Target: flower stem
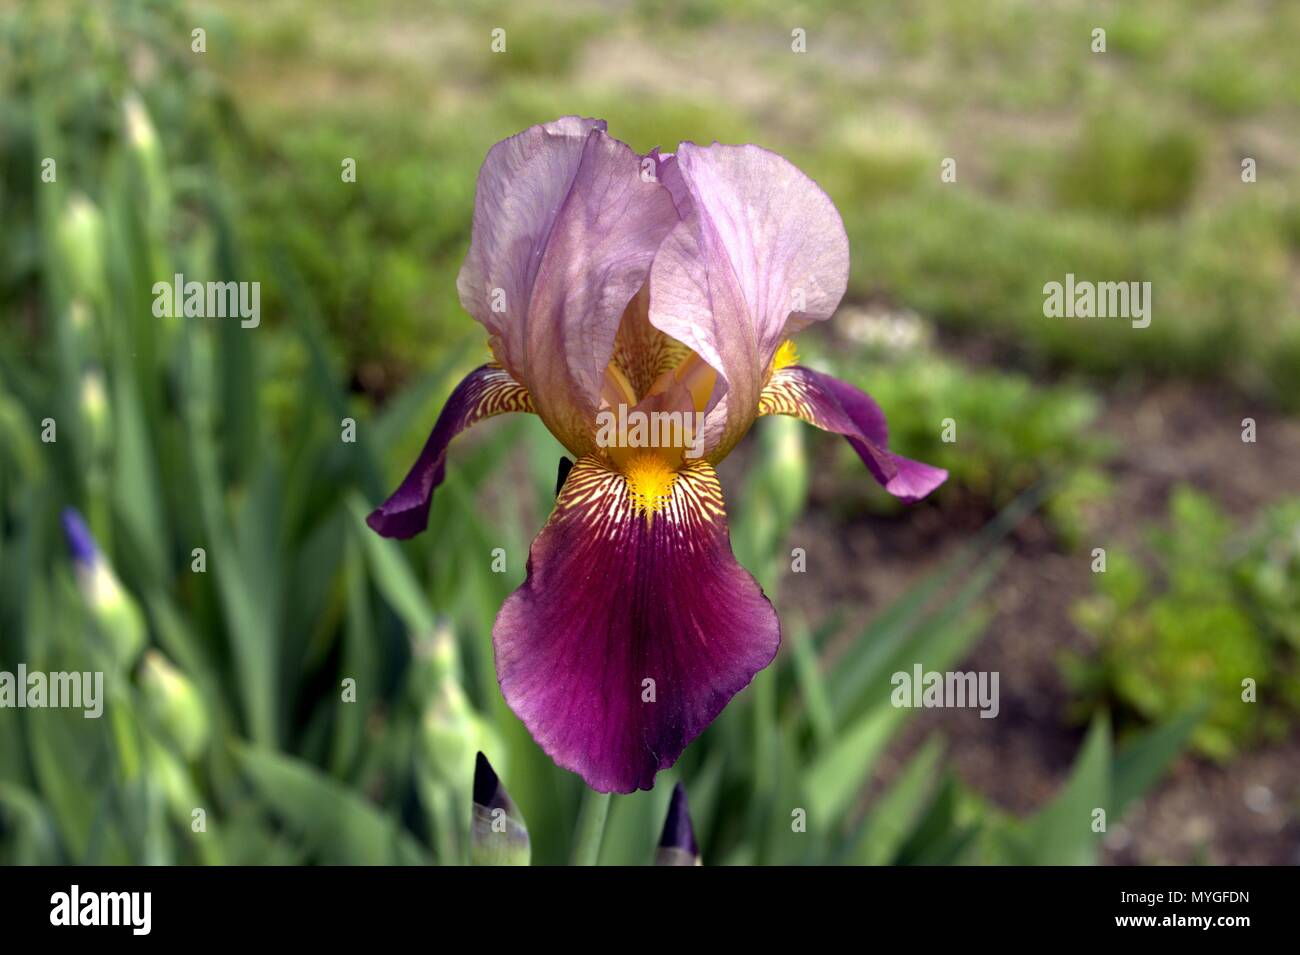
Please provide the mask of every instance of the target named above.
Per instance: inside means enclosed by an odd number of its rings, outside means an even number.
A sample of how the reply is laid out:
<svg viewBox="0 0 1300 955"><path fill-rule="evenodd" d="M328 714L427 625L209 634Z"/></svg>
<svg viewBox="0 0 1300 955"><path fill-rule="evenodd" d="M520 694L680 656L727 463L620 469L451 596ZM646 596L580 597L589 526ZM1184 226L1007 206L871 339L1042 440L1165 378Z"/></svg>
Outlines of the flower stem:
<svg viewBox="0 0 1300 955"><path fill-rule="evenodd" d="M588 789L584 794L575 832L575 840L571 860L571 865L588 866L596 865L604 833L611 797L609 793L601 793Z"/></svg>

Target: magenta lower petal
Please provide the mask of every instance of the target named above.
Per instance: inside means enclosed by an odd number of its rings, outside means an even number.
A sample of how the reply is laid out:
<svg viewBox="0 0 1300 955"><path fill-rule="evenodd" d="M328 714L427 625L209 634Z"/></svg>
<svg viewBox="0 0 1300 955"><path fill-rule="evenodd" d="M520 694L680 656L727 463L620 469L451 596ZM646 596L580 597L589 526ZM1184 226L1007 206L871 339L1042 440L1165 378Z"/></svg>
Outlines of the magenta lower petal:
<svg viewBox="0 0 1300 955"><path fill-rule="evenodd" d="M526 582L506 601L493 628L496 668L505 699L556 764L580 774L594 790L621 792L652 788L656 772L671 766L690 743L777 653L780 629L774 610L754 578L737 563L731 551L721 490L711 465L698 461L678 472L669 500L649 519L632 506L624 477L593 458L582 458L569 474L550 520L531 547Z"/></svg>
<svg viewBox="0 0 1300 955"><path fill-rule="evenodd" d="M396 491L367 517L367 524L382 536L406 539L426 529L433 490L444 481L447 448L455 436L482 419L509 412L532 412L533 408L529 393L498 365L488 364L480 367L464 378L449 397L418 459Z"/></svg>
<svg viewBox="0 0 1300 955"><path fill-rule="evenodd" d="M782 414L797 417L825 430L845 436L876 479L890 493L909 504L922 499L945 481L948 475L946 470L896 455L888 450L888 431L884 413L874 399L859 389L833 377L796 365L780 369L773 374L760 398L760 414Z"/></svg>

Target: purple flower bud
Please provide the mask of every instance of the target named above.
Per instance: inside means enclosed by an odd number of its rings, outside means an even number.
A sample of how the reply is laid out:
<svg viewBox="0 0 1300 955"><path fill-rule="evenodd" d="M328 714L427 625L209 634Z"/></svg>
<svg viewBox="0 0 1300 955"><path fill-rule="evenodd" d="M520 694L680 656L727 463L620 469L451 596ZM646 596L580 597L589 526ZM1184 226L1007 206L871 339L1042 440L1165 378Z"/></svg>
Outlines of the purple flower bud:
<svg viewBox="0 0 1300 955"><path fill-rule="evenodd" d="M88 569L99 559L99 551L94 538L79 512L73 508L64 508L61 519L73 561L81 568Z"/></svg>
<svg viewBox="0 0 1300 955"><path fill-rule="evenodd" d="M689 813L686 794L683 786L679 781L673 790L668 812L656 854L656 865L671 866L697 866L702 864Z"/></svg>
<svg viewBox="0 0 1300 955"><path fill-rule="evenodd" d="M61 518L73 564L77 584L87 608L112 649L114 657L125 666L133 665L147 642L146 624L138 605L122 586L79 512L71 507L62 511Z"/></svg>
<svg viewBox="0 0 1300 955"><path fill-rule="evenodd" d="M530 842L526 826L521 815L483 753L477 753L474 779L471 836L471 863L475 865L528 865L530 861Z"/></svg>

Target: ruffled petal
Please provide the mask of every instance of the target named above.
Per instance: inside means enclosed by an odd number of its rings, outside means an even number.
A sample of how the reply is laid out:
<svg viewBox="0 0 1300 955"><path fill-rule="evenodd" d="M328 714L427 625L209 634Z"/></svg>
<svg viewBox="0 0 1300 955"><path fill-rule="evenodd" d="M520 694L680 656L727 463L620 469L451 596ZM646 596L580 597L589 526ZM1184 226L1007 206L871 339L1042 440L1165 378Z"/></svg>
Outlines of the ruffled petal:
<svg viewBox="0 0 1300 955"><path fill-rule="evenodd" d="M478 368L463 379L449 397L418 459L396 491L366 518L368 525L382 536L406 539L426 529L433 490L444 481L447 448L454 437L480 420L508 412L531 412L535 410L528 392L500 366L488 364Z"/></svg>
<svg viewBox="0 0 1300 955"><path fill-rule="evenodd" d="M888 429L883 411L870 396L853 386L830 376L796 365L775 370L763 392L760 402L760 414L781 414L797 417L822 429L845 436L878 482L890 493L909 504L922 499L946 480L948 471L894 454L888 450Z"/></svg>
<svg viewBox="0 0 1300 955"><path fill-rule="evenodd" d="M692 206L689 191L678 167L675 153L661 153L656 146L646 157L653 161L656 178L669 192L672 197L680 218L685 219L690 213Z"/></svg>
<svg viewBox="0 0 1300 955"><path fill-rule="evenodd" d="M494 354L531 395L545 424L576 455L594 450L594 423L604 371L612 353L619 321L630 300L645 283L656 248L679 219L671 195L651 176L643 175L642 158L624 144L606 135L601 121L568 117L527 130L491 148L478 178L470 248L457 283L463 307L488 328Z"/></svg>
<svg viewBox="0 0 1300 955"><path fill-rule="evenodd" d="M721 376L706 423L705 448L714 462L730 450L754 421L766 371L781 340L808 324L831 316L848 283L849 249L843 223L831 200L817 185L784 158L756 146L696 145L684 142L676 154L661 161L660 173L675 196L684 188L690 203L677 201L686 214L657 252L650 276L650 322L697 353Z"/></svg>
<svg viewBox="0 0 1300 955"><path fill-rule="evenodd" d="M624 476L593 458L583 458L569 474L550 520L531 547L526 581L504 604L493 630L497 675L507 702L555 763L580 774L594 790L622 792L652 788L656 771L672 766L688 743L718 715L729 700L774 658L780 640L776 614L754 578L737 563L731 551L721 490L712 466L695 461L678 472L669 497L652 516L636 512Z"/></svg>

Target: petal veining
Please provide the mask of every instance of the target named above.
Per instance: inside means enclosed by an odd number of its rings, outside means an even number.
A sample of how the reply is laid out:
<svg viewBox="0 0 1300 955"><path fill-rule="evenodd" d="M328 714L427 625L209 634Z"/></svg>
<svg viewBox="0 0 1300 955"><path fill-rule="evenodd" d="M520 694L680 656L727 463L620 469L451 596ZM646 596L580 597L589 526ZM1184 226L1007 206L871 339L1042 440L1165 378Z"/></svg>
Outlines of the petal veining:
<svg viewBox="0 0 1300 955"><path fill-rule="evenodd" d="M776 654L780 634L775 612L755 580L732 556L721 490L712 466L699 460L676 471L666 499L650 515L638 506L623 475L594 458L583 458L569 474L549 522L531 546L526 582L504 604L493 630L498 678L507 701L545 751L560 765L578 773L596 790L624 792L652 787L656 771L672 766L685 747Z"/></svg>

